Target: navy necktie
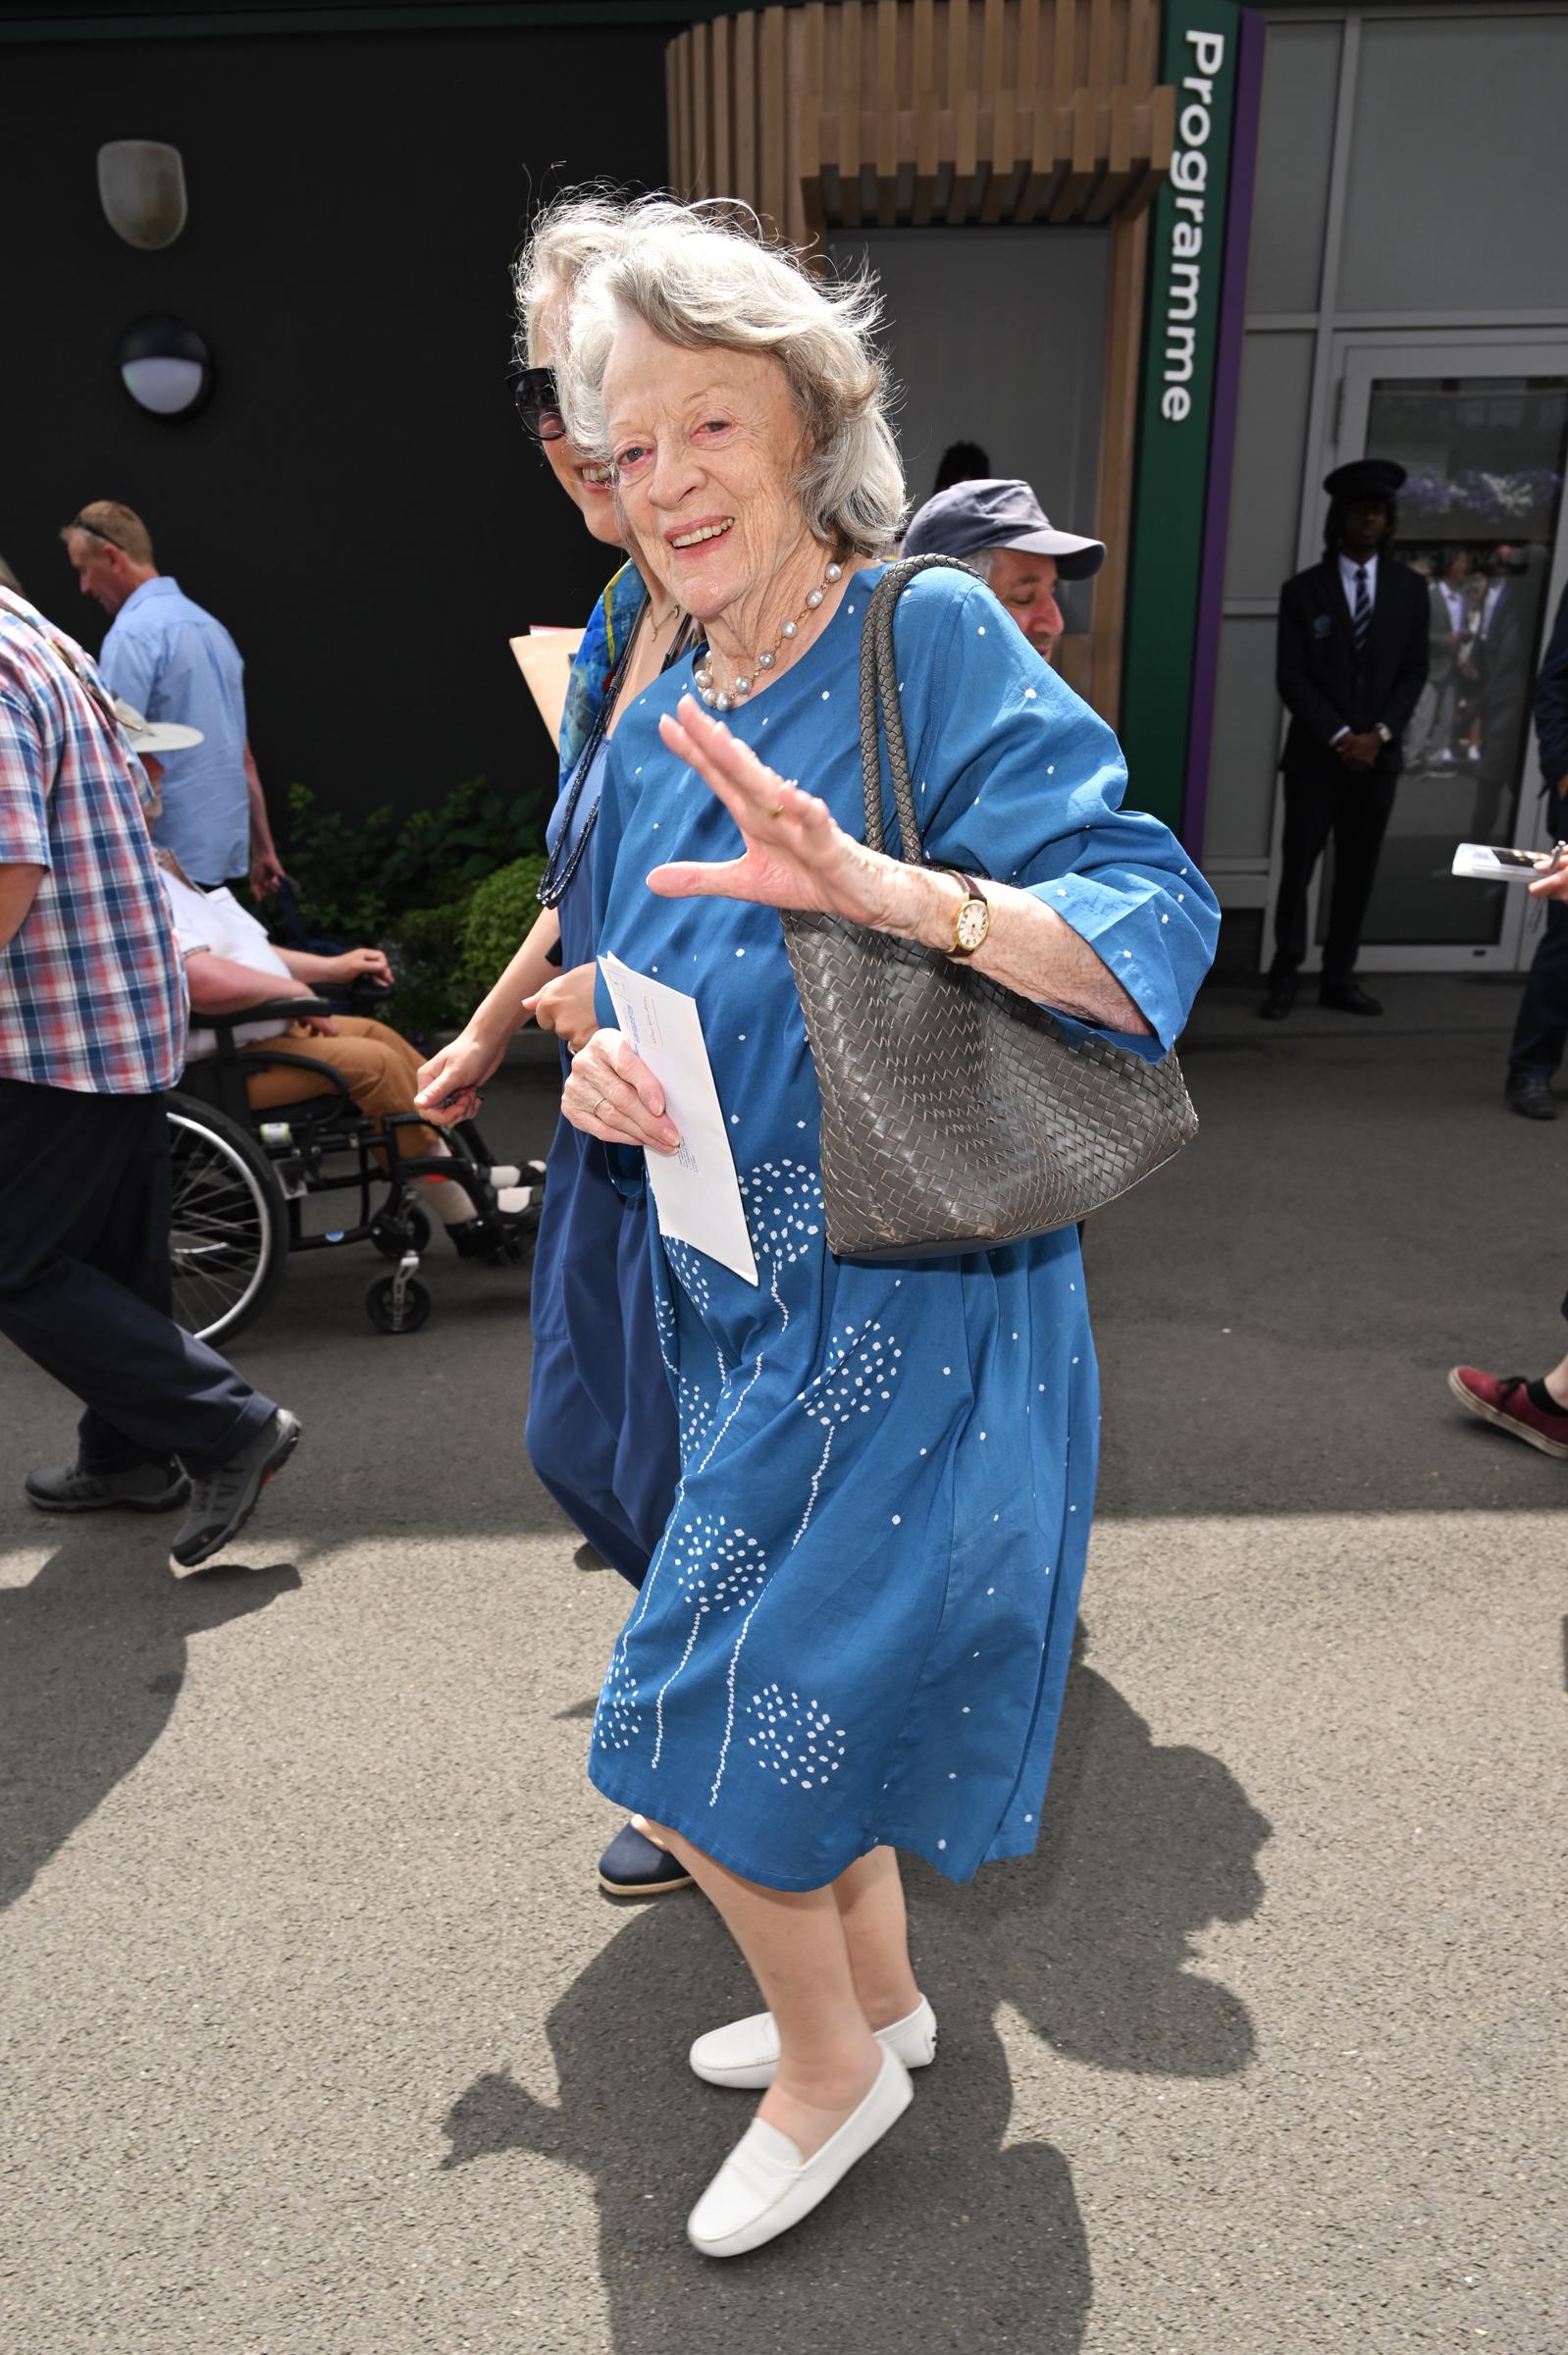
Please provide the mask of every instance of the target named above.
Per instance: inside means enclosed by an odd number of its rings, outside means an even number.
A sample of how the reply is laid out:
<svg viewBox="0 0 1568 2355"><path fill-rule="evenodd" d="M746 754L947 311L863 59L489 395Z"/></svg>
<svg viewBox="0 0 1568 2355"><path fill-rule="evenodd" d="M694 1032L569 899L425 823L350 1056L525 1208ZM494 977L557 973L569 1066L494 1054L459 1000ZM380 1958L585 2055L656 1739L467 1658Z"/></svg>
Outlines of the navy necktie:
<svg viewBox="0 0 1568 2355"><path fill-rule="evenodd" d="M1354 650L1358 661L1364 654L1371 619L1372 609L1366 565L1361 565L1356 568L1356 584L1352 625Z"/></svg>

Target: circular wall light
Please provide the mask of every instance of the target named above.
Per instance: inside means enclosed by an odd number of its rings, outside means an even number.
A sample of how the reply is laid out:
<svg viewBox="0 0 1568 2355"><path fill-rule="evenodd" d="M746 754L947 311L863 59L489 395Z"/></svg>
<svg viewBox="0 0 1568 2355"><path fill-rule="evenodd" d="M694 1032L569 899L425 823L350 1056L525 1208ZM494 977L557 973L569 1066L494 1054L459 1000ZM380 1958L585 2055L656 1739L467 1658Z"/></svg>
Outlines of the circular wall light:
<svg viewBox="0 0 1568 2355"><path fill-rule="evenodd" d="M168 419L186 418L202 406L212 390L211 356L201 337L184 323L167 314L146 314L132 321L122 334L116 359L125 388L139 408Z"/></svg>

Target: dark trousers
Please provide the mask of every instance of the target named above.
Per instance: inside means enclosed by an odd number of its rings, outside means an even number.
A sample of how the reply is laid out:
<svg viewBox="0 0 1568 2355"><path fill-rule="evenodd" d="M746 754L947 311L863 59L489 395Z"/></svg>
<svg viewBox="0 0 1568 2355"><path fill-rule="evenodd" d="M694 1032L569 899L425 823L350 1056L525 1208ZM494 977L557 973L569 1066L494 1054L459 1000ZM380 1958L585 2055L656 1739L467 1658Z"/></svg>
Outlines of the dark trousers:
<svg viewBox="0 0 1568 2355"><path fill-rule="evenodd" d="M1334 851L1329 925L1323 960L1323 981L1327 986L1347 979L1355 967L1362 927L1375 877L1378 858L1391 811L1397 779L1375 772L1343 770L1335 764L1335 773L1287 774L1284 781L1284 822L1281 883L1276 915L1276 951L1270 974L1277 979L1291 979L1305 959L1308 947L1308 894L1314 872L1332 834Z"/></svg>
<svg viewBox="0 0 1568 2355"><path fill-rule="evenodd" d="M1568 1036L1568 903L1549 901L1546 908L1545 925L1528 975L1509 1053L1509 1071L1549 1080L1561 1065Z"/></svg>
<svg viewBox="0 0 1568 2355"><path fill-rule="evenodd" d="M79 1461L93 1471L110 1472L178 1455L191 1473L207 1474L237 1451L275 1411L274 1402L249 1387L223 1358L173 1322L170 1251L171 1184L168 1126L161 1097L81 1094L0 1077L0 1333L85 1403L79 1427Z"/></svg>

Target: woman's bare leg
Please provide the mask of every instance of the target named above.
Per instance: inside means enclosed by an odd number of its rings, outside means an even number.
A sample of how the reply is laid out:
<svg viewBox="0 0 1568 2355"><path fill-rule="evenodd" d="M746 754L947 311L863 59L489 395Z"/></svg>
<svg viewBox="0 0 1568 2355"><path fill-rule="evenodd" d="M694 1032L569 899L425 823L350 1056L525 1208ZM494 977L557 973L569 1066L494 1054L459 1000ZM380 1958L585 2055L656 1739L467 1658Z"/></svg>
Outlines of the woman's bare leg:
<svg viewBox="0 0 1568 2355"><path fill-rule="evenodd" d="M858 1997L848 1939L832 1885L804 1893L782 1892L746 1880L708 1858L680 1835L634 1816L637 1827L686 1864L736 1939L779 2030L779 2069L757 2113L809 2158L842 2125L876 2081L883 2060Z"/></svg>
<svg viewBox="0 0 1568 2355"><path fill-rule="evenodd" d="M921 2001L909 1957L906 1907L895 1850L884 1846L871 1850L830 1884L843 1928L855 1991L867 2023L874 2032L908 2016Z"/></svg>

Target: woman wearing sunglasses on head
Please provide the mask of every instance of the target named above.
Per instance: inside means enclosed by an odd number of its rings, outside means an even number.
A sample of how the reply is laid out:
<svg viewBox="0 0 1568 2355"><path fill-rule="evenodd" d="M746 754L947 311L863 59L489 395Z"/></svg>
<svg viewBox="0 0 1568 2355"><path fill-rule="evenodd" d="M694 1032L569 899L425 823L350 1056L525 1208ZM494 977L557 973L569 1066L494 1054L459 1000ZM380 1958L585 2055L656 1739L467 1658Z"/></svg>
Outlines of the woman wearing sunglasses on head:
<svg viewBox="0 0 1568 2355"><path fill-rule="evenodd" d="M530 1291L534 1351L525 1443L538 1476L597 1551L638 1585L671 1509L679 1470L675 1410L657 1345L644 1204L616 1193L601 1143L561 1121L551 1147ZM594 836L608 742L623 712L685 646L685 618L664 588L630 560L614 573L585 631L569 682L560 739L560 793L547 835L549 865L539 893L545 909L517 954L458 1037L420 1072L419 1109L443 1125L472 1117L482 1087L530 1015L561 1041L563 1070L595 1031ZM618 548L624 539L607 466L591 459L569 440L555 397L551 364L576 280L621 236L622 205L591 196L553 206L538 223L518 269L519 340L526 363L514 380L520 419L596 539ZM685 1868L627 1824L600 1859L601 1882L619 1896L651 1895L689 1883Z"/></svg>

